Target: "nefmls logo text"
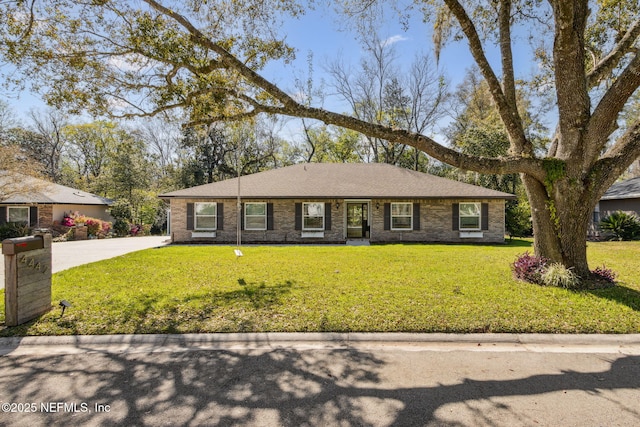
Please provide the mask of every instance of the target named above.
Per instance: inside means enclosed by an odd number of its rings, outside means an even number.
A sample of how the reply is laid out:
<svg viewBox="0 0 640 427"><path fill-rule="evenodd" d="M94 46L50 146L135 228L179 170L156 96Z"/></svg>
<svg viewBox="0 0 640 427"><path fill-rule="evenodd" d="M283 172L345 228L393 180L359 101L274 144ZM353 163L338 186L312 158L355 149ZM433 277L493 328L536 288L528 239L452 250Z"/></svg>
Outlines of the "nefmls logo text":
<svg viewBox="0 0 640 427"><path fill-rule="evenodd" d="M88 412L89 408L88 404L84 402L80 403L74 402L47 402L45 403L41 403L40 411L50 413L62 412L69 413L81 413Z"/></svg>

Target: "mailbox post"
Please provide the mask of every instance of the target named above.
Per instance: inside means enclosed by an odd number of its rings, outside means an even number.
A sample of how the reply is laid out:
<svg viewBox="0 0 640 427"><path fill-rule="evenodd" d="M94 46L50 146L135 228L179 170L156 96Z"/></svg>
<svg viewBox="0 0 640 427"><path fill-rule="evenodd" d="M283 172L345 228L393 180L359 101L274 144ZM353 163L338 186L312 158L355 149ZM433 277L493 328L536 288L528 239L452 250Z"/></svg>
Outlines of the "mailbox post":
<svg viewBox="0 0 640 427"><path fill-rule="evenodd" d="M51 268L52 264L51 247L52 238L50 234L39 235L19 238L7 239L2 242L2 252L5 258L5 325L10 326L15 326L29 321L50 310L51 306L51 279L52 275Z"/></svg>

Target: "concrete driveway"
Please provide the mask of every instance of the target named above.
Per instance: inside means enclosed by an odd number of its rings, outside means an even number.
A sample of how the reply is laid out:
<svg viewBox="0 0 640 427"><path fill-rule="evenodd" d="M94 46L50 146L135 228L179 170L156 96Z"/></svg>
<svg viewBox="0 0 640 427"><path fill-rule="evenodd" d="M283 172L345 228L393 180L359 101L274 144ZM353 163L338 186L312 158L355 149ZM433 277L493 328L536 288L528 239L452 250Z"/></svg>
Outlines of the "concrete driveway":
<svg viewBox="0 0 640 427"><path fill-rule="evenodd" d="M120 238L63 242L57 242L52 244L52 272L56 272L68 269L77 266L123 255L132 252L162 246L168 244L170 240L168 236L146 236L140 237ZM4 267L0 272L0 288L4 288Z"/></svg>

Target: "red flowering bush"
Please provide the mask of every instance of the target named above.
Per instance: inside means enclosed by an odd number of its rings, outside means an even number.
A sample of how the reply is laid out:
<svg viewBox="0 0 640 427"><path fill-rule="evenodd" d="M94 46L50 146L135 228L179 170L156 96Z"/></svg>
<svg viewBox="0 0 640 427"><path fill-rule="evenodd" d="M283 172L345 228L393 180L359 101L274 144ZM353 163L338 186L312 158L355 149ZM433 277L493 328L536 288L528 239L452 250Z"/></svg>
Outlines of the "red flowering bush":
<svg viewBox="0 0 640 427"><path fill-rule="evenodd" d="M70 216L69 216L65 213L63 218L60 224L63 226L70 227L76 226L75 225L75 220Z"/></svg>
<svg viewBox="0 0 640 427"><path fill-rule="evenodd" d="M82 224L87 225L87 232L89 236L93 236L99 238L107 237L111 232L112 226L111 222L101 220L101 219L85 216L76 211L72 213L65 213L63 219L60 224L67 227L73 227Z"/></svg>

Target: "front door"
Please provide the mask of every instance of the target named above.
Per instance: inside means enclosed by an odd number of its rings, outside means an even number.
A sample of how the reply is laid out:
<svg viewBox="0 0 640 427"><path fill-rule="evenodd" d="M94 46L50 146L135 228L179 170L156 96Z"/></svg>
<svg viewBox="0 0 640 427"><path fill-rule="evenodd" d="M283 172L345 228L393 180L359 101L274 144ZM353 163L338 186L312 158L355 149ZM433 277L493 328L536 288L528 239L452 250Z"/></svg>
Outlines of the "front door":
<svg viewBox="0 0 640 427"><path fill-rule="evenodd" d="M369 238L369 206L367 202L347 202L347 238Z"/></svg>

